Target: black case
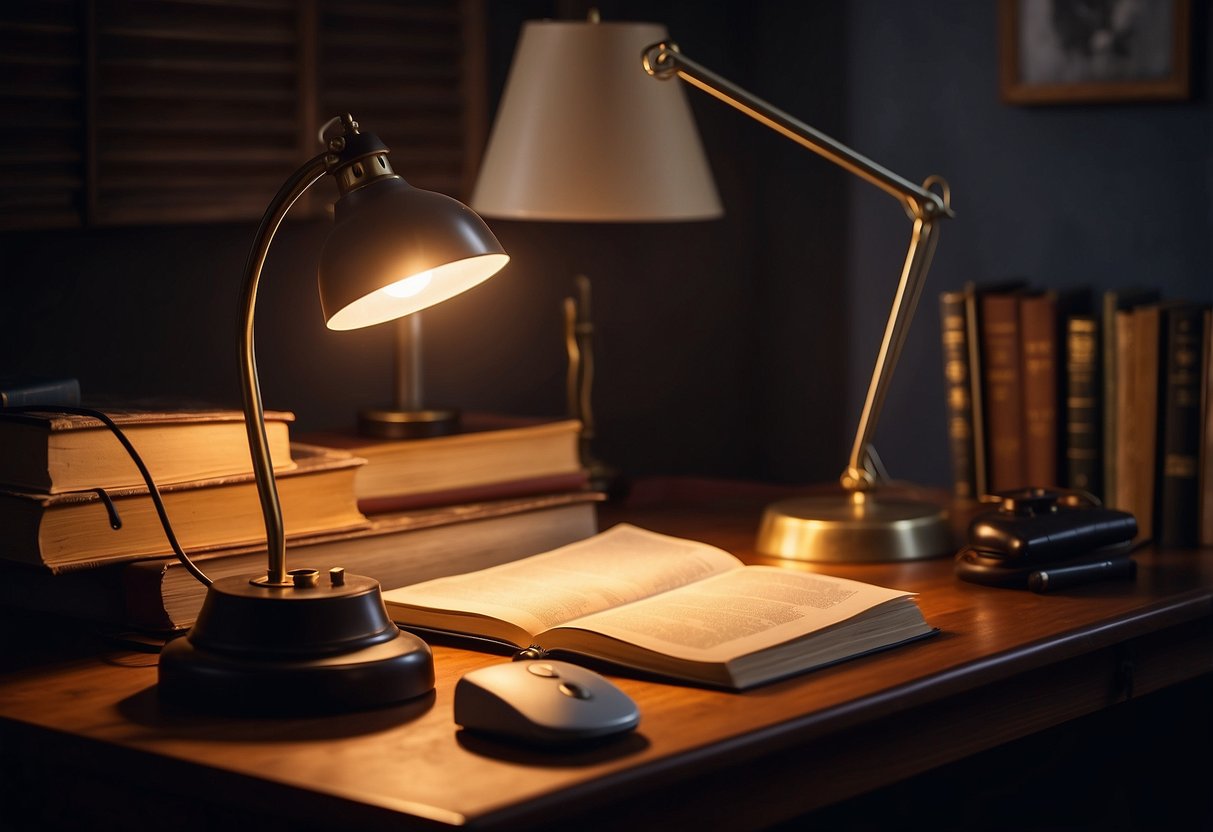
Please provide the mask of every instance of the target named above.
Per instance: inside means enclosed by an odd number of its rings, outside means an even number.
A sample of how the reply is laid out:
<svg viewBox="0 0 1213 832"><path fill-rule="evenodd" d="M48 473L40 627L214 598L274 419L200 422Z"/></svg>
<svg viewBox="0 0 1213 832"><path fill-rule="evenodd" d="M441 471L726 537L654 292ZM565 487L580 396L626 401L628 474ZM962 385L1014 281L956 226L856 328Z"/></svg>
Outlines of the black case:
<svg viewBox="0 0 1213 832"><path fill-rule="evenodd" d="M970 524L967 544L956 556L956 573L962 579L987 585L1026 588L1031 573L1047 566L1058 567L1127 558L1137 533L1136 518L1130 513L1101 507L1088 495L1078 492L1064 492L1030 488L994 495L1001 501L997 509L978 515Z"/></svg>

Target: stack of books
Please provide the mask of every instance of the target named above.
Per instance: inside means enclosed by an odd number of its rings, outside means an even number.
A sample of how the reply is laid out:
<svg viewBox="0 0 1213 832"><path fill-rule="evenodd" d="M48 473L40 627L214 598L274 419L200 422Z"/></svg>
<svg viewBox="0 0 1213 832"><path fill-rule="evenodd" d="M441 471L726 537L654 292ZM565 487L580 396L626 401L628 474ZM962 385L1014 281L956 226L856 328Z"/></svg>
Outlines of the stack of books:
<svg viewBox="0 0 1213 832"><path fill-rule="evenodd" d="M568 436L566 426L552 431L546 423L482 429L474 443L454 437L410 441L416 446L369 459L348 449L292 438L290 412L267 412L266 423L291 565L336 566L377 579L387 588L504 562L594 534L598 494L586 490L584 471L548 472L542 480L519 468L532 487L505 484L517 452L538 462L544 455L536 436ZM5 530L0 556L4 571L0 602L145 630L168 631L189 627L201 606L206 590L177 560L142 475L115 436L97 419L48 411L44 413L0 412L0 522ZM232 410L107 410L142 457L156 484L178 543L210 578L262 573L266 566L264 517L252 472L243 414ZM467 469L495 470L484 487L452 486ZM361 472L378 467L371 492L359 482ZM549 440L547 444L576 446L575 429L571 439ZM486 453L505 468L481 464ZM445 477L432 476L437 464Z"/></svg>
<svg viewBox="0 0 1213 832"><path fill-rule="evenodd" d="M972 284L940 295L946 402L956 496L966 498L1025 487L1069 488L1087 491L1111 507L1134 513L1141 538L1173 546L1213 545L1213 407L1209 405L1213 319L1209 303L1161 299L1154 290L1062 291L1032 288L1024 280L988 285Z"/></svg>

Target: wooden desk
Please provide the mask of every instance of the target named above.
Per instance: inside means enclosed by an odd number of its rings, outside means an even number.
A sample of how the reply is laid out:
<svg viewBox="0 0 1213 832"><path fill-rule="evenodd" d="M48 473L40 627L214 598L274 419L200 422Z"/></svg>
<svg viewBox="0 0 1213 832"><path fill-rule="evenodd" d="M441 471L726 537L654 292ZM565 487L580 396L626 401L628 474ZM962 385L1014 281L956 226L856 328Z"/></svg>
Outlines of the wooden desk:
<svg viewBox="0 0 1213 832"><path fill-rule="evenodd" d="M0 796L0 828L23 812L38 812L43 829L60 820L73 828L245 828L250 815L265 829L561 828L763 828L1027 735L1213 672L1213 550L1142 552L1136 582L1096 584L1048 597L956 581L949 560L855 566L785 565L915 590L928 621L943 630L937 637L737 695L614 676L643 710L637 734L585 752L534 752L460 735L451 718L452 692L460 674L505 658L436 645L437 687L433 695L399 707L320 719L241 720L183 713L161 705L155 695L156 655L104 646L81 633L23 663L11 658L0 682L0 743L6 794ZM627 504L603 506L603 527L623 518L658 531L709 541L754 562L753 541L761 506L780 493L772 488L665 482L639 487ZM1207 736L1200 764L1208 771Z"/></svg>

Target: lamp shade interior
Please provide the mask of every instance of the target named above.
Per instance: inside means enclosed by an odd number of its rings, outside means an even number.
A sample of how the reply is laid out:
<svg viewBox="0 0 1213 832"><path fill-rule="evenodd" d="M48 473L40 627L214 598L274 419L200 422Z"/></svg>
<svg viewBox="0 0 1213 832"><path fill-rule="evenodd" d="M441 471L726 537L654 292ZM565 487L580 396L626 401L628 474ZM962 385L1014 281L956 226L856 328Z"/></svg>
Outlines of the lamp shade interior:
<svg viewBox="0 0 1213 832"><path fill-rule="evenodd" d="M483 216L515 219L606 222L703 220L721 217L723 210L682 85L653 80L644 71L641 58L645 46L668 38L665 26L653 23L552 21L528 21L523 27L470 205Z"/></svg>
<svg viewBox="0 0 1213 832"><path fill-rule="evenodd" d="M336 330L355 329L389 321L439 303L488 279L510 260L498 241L477 214L453 198L413 187L400 178L390 178L367 185L342 197L336 205L335 224L321 254L318 282L322 309L328 328Z"/></svg>

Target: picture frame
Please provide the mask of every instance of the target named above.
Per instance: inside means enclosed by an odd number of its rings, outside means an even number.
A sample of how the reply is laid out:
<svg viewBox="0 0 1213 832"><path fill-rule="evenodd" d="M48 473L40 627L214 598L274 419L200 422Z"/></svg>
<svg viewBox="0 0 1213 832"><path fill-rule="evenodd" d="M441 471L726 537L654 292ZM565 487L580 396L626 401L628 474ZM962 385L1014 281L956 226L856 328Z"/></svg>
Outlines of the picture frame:
<svg viewBox="0 0 1213 832"><path fill-rule="evenodd" d="M1191 0L999 0L1000 93L1004 103L1033 105L1164 100L1183 100L1190 96Z"/></svg>

